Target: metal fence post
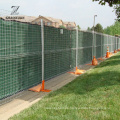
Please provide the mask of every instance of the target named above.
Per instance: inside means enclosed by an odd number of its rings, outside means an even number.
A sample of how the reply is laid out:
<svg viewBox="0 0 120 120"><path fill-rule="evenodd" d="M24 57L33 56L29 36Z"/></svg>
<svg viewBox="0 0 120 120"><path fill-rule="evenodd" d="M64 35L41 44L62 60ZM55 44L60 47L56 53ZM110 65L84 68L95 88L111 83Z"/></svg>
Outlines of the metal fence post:
<svg viewBox="0 0 120 120"><path fill-rule="evenodd" d="M78 27L76 27L76 49L75 47L76 51L76 58L75 56L76 60L76 68L75 72L68 72L76 75L79 75L85 72L85 70L82 70L78 69L78 33L79 35L78 31Z"/></svg>
<svg viewBox="0 0 120 120"><path fill-rule="evenodd" d="M76 68L78 65L78 27L76 27Z"/></svg>
<svg viewBox="0 0 120 120"><path fill-rule="evenodd" d="M111 53L112 51L112 38L111 40ZM111 36L110 35L110 37L111 37Z"/></svg>
<svg viewBox="0 0 120 120"><path fill-rule="evenodd" d="M43 20L41 18L41 36L42 48L42 82L44 79L44 29Z"/></svg>
<svg viewBox="0 0 120 120"><path fill-rule="evenodd" d="M94 31L92 32L93 36L92 47L92 57L93 59L94 51Z"/></svg>
<svg viewBox="0 0 120 120"><path fill-rule="evenodd" d="M42 50L42 84L41 84L29 89L30 90L36 92L41 92L39 91L46 92L50 92L51 90L44 89L45 85L44 74L44 28L43 21L41 18L41 36Z"/></svg>
<svg viewBox="0 0 120 120"><path fill-rule="evenodd" d="M108 34L107 36L107 48L108 46Z"/></svg>
<svg viewBox="0 0 120 120"><path fill-rule="evenodd" d="M103 52L102 47L102 33L101 36L101 59L103 55L102 52Z"/></svg>
<svg viewBox="0 0 120 120"><path fill-rule="evenodd" d="M114 51L113 48L113 35L112 38L112 53Z"/></svg>
<svg viewBox="0 0 120 120"><path fill-rule="evenodd" d="M46 92L50 92L52 90L44 89L45 85L44 82L45 84L44 75L44 26L42 18L41 20L41 35L42 49L42 86L41 91Z"/></svg>
<svg viewBox="0 0 120 120"><path fill-rule="evenodd" d="M119 39L119 50L120 48L120 37Z"/></svg>

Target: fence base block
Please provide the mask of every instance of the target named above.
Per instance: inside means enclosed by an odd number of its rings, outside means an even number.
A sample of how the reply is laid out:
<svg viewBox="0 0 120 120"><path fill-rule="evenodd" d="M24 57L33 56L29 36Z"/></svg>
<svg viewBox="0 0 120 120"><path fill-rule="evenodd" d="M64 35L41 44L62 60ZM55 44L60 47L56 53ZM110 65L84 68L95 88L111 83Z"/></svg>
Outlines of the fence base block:
<svg viewBox="0 0 120 120"><path fill-rule="evenodd" d="M117 50L114 50L114 53L117 53Z"/></svg>
<svg viewBox="0 0 120 120"><path fill-rule="evenodd" d="M120 51L120 49L119 49L116 51Z"/></svg>
<svg viewBox="0 0 120 120"><path fill-rule="evenodd" d="M29 91L38 92L50 92L51 90L44 89L44 81L43 79L42 84L40 84L29 89Z"/></svg>
<svg viewBox="0 0 120 120"><path fill-rule="evenodd" d="M96 58L95 57L94 55L93 57L92 64L87 64L85 65L90 65L97 66L98 64L98 62Z"/></svg>
<svg viewBox="0 0 120 120"><path fill-rule="evenodd" d="M97 65L90 64L86 64L86 65L97 66Z"/></svg>
<svg viewBox="0 0 120 120"><path fill-rule="evenodd" d="M76 71L74 72L67 72L72 74L79 75L85 73L85 70L81 70L76 67Z"/></svg>
<svg viewBox="0 0 120 120"><path fill-rule="evenodd" d="M105 60L101 57L102 58L98 58L98 60L103 60L101 61Z"/></svg>

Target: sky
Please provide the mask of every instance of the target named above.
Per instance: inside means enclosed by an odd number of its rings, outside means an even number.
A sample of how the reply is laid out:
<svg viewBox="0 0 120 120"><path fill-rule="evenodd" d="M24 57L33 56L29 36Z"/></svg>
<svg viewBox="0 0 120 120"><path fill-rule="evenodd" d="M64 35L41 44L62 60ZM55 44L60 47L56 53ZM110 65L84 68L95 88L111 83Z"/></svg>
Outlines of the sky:
<svg viewBox="0 0 120 120"><path fill-rule="evenodd" d="M114 11L113 13L113 8L108 6L108 4L107 4L104 6L99 5L98 2L92 2L92 0L0 0L0 13L4 14L5 13L9 14L12 11L11 6L20 6L19 10L17 11L21 14L31 16L39 16L39 15L43 16L47 16L56 18L61 19L64 21L69 21L74 22L81 27L81 29L85 30L86 29L93 26L94 16L94 15L98 15L97 16L95 20L95 24L100 23L103 27L104 28L113 24L114 24L116 18L115 13ZM10 12L6 12L9 11L11 11Z"/></svg>

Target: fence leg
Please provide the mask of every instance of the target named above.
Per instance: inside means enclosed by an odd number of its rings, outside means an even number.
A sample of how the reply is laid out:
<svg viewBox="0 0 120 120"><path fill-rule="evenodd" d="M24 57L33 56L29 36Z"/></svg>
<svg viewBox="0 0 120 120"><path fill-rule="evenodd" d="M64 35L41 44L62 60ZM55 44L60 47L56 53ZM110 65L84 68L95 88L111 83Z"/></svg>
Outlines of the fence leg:
<svg viewBox="0 0 120 120"><path fill-rule="evenodd" d="M112 52L112 38L111 40L111 54ZM111 36L110 35L110 37L111 37Z"/></svg>
<svg viewBox="0 0 120 120"><path fill-rule="evenodd" d="M107 47L109 47L108 44L108 34L107 37Z"/></svg>
<svg viewBox="0 0 120 120"><path fill-rule="evenodd" d="M112 56L112 41L111 36L109 36L111 41L109 42L111 42L110 47L111 45L110 56Z"/></svg>
<svg viewBox="0 0 120 120"><path fill-rule="evenodd" d="M44 28L43 21L41 18L41 38L42 42L41 40L42 44L42 84L40 84L34 87L29 89L30 90L36 92L41 92L39 91L46 92L50 92L51 90L44 89L45 87L44 73Z"/></svg>
<svg viewBox="0 0 120 120"><path fill-rule="evenodd" d="M117 36L115 39L115 48L114 53L117 53Z"/></svg>
<svg viewBox="0 0 120 120"><path fill-rule="evenodd" d="M82 74L86 71L84 70L82 70L78 69L78 27L76 27L76 68L75 72L67 72L70 73L78 75Z"/></svg>
<svg viewBox="0 0 120 120"><path fill-rule="evenodd" d="M92 32L93 36L92 45L92 58L93 60L94 50L94 31Z"/></svg>
<svg viewBox="0 0 120 120"><path fill-rule="evenodd" d="M103 56L102 51L103 53L102 48L102 33L101 36L101 57L97 59L100 60L104 60L102 58Z"/></svg>
<svg viewBox="0 0 120 120"><path fill-rule="evenodd" d="M93 30L92 34L93 32L93 39L92 44L92 64L85 64L88 65L94 65L94 66L98 65L98 62L96 58L95 59L95 55L94 57L93 55L96 54L96 51L93 50L97 47L96 46L94 43L95 43L95 32Z"/></svg>

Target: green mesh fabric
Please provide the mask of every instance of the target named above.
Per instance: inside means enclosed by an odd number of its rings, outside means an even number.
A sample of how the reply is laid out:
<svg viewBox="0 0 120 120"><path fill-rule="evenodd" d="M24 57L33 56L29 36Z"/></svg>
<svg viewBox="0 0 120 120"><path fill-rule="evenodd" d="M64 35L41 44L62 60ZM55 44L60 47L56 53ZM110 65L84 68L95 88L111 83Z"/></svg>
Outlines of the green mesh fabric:
<svg viewBox="0 0 120 120"><path fill-rule="evenodd" d="M71 51L70 47L71 47L70 37L70 33L71 31L65 29L63 30L63 34L60 33L61 29L57 29L53 27L49 27L45 26L44 29L44 39L45 55L45 65L44 63L45 71L45 79L48 79L53 77L64 72L69 70L70 68L71 56L71 52L69 51Z"/></svg>
<svg viewBox="0 0 120 120"><path fill-rule="evenodd" d="M16 93L22 90L27 89L42 82L42 55L41 34L41 26L13 21L5 21L2 19L0 19L0 99L2 99L6 97ZM76 66L76 30L71 30L63 29L63 33L62 33L60 28L56 28L52 27L44 26L44 49L45 55L44 64L45 70L44 72L45 80L47 80L65 72L68 71ZM78 31L78 66L86 63L91 61L92 59L92 55L96 56L96 58L98 58L105 55L107 50L107 46L108 46L110 51L114 51L116 49L120 48L120 38L118 38L101 34L83 31Z"/></svg>
<svg viewBox="0 0 120 120"><path fill-rule="evenodd" d="M40 82L41 80L41 34L41 30L40 26L36 25L32 25L13 21L5 21L1 19L0 20L0 65L0 99L13 94L17 92L28 88Z"/></svg>

